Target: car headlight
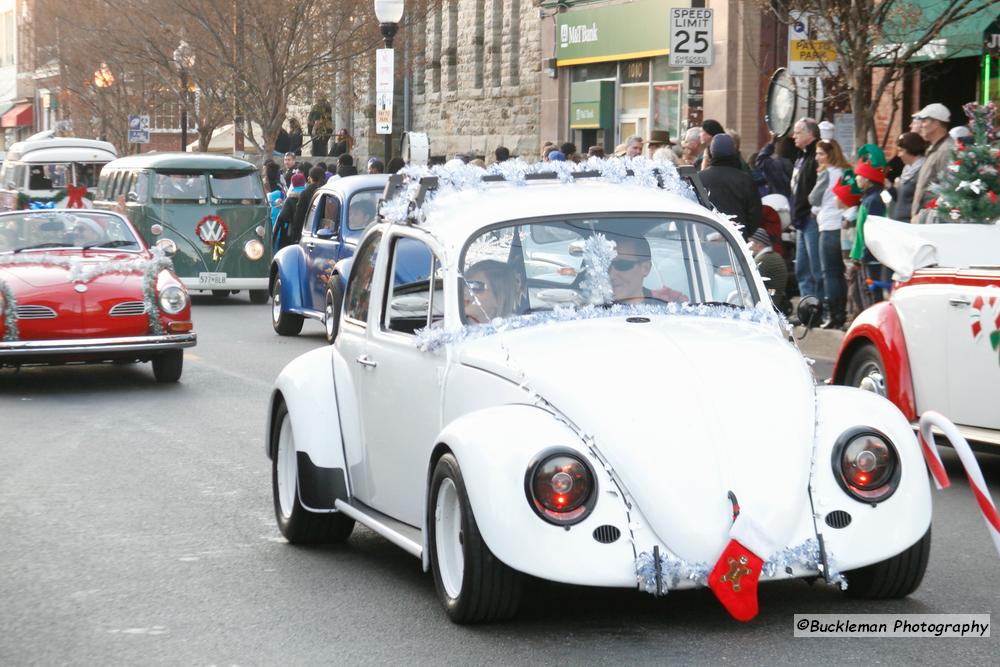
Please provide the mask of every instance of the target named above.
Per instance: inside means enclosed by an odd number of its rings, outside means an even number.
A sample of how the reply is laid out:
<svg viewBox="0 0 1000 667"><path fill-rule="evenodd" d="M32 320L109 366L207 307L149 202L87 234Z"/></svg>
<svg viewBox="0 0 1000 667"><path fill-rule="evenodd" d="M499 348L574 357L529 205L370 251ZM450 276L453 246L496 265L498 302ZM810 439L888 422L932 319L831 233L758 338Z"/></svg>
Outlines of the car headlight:
<svg viewBox="0 0 1000 667"><path fill-rule="evenodd" d="M264 255L264 247L261 241L256 239L253 239L246 242L244 246L244 253L250 260L257 261Z"/></svg>
<svg viewBox="0 0 1000 667"><path fill-rule="evenodd" d="M850 495L861 502L878 503L890 497L898 487L901 471L898 454L888 437L876 429L865 427L860 427L849 430L839 437L833 449L832 462L834 475L841 487Z"/></svg>
<svg viewBox="0 0 1000 667"><path fill-rule="evenodd" d="M166 238L157 240L155 246L159 248L166 256L171 257L175 255L177 251L177 246L174 240Z"/></svg>
<svg viewBox="0 0 1000 667"><path fill-rule="evenodd" d="M550 451L544 453L528 467L525 482L525 489L529 503L537 514L546 521L558 525L568 526L582 521L592 510L596 501L596 479L588 464L576 454L568 451Z"/></svg>
<svg viewBox="0 0 1000 667"><path fill-rule="evenodd" d="M182 288L175 285L171 285L160 292L159 299L160 306L162 311L172 315L180 313L186 306L188 302L188 296L186 291Z"/></svg>

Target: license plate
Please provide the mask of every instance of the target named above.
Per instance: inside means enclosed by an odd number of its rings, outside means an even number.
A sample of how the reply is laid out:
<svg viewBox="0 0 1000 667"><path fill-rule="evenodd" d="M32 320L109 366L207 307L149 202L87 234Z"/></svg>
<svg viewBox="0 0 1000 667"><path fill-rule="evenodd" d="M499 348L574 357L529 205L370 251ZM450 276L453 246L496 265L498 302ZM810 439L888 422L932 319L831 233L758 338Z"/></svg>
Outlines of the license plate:
<svg viewBox="0 0 1000 667"><path fill-rule="evenodd" d="M199 275L198 281L200 285L224 285L228 275L224 272L200 272Z"/></svg>

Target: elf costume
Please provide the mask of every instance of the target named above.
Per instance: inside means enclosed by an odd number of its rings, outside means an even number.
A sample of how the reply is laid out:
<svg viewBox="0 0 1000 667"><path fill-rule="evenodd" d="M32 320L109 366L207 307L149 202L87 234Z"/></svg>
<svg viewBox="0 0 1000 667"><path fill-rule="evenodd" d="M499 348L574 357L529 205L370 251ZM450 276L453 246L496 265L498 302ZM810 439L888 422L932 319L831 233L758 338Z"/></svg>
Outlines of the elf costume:
<svg viewBox="0 0 1000 667"><path fill-rule="evenodd" d="M881 148L873 144L866 144L858 149L858 161L855 168L854 173L878 184L865 191L859 207L855 240L850 256L854 261L871 261L871 256L865 260L866 250L864 239L864 222L869 214L878 215L884 215L885 210L880 198L881 189L885 179L885 172L887 165L885 155Z"/></svg>

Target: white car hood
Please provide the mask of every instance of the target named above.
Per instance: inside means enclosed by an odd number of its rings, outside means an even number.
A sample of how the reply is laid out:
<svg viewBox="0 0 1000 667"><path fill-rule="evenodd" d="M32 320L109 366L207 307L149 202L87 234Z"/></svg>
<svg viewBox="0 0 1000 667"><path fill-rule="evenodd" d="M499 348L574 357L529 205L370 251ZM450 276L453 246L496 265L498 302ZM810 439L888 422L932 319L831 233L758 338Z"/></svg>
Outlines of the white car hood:
<svg viewBox="0 0 1000 667"><path fill-rule="evenodd" d="M564 322L493 335L461 345L459 362L500 375L537 393L592 437L650 524L651 531L673 552L688 561L713 563L726 544L733 517L728 492L733 491L742 510L770 531L775 541L782 544L802 514L811 510L808 489L814 430L814 382L802 355L773 326L692 316L658 316L645 323L628 323L625 318Z"/></svg>

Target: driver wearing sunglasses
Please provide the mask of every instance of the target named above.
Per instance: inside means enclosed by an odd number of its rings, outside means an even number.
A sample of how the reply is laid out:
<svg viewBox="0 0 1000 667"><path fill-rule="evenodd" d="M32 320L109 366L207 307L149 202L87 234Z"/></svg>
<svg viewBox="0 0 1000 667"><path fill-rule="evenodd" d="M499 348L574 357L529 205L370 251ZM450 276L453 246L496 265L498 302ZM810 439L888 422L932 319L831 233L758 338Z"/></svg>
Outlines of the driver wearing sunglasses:
<svg viewBox="0 0 1000 667"><path fill-rule="evenodd" d="M644 237L609 235L608 239L616 243L616 255L609 268L609 275L615 302L622 303L640 303L653 298L652 293L643 286L644 279L650 272L652 267L650 245Z"/></svg>

